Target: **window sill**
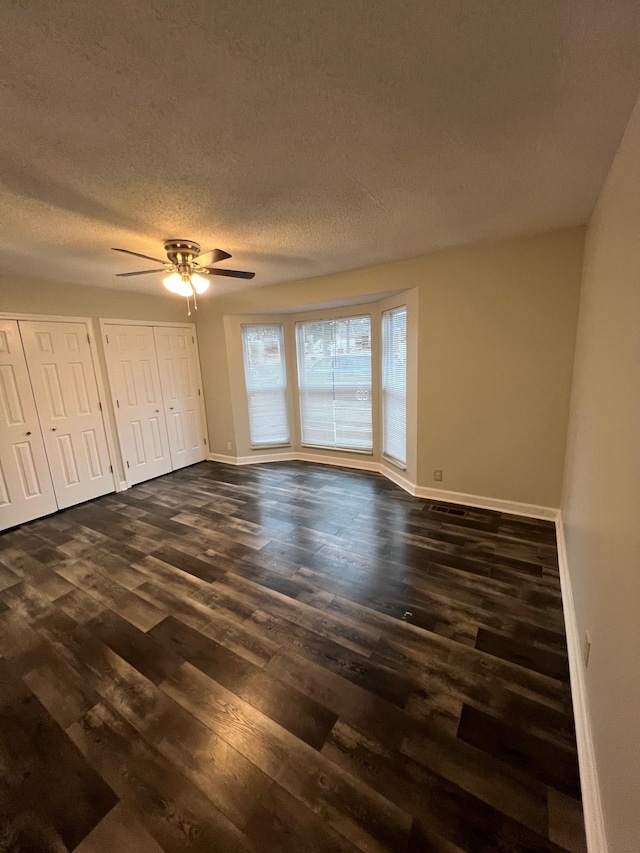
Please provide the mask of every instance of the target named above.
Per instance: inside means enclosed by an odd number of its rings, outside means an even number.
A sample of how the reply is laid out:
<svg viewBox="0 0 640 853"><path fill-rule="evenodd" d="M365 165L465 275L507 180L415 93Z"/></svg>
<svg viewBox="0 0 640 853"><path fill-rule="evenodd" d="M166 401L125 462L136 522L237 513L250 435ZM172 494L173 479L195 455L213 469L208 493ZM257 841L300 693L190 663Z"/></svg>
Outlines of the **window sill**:
<svg viewBox="0 0 640 853"><path fill-rule="evenodd" d="M360 455L373 456L373 450L368 450L331 446L320 445L301 443L301 447L320 450L340 452L343 453L351 453Z"/></svg>
<svg viewBox="0 0 640 853"><path fill-rule="evenodd" d="M291 442L286 442L288 443L269 444L251 445L250 447L251 451L267 450L272 449L291 448Z"/></svg>
<svg viewBox="0 0 640 853"><path fill-rule="evenodd" d="M402 463L391 456L384 453L382 455L382 461L387 462L391 464L395 467L402 471L406 471L406 464Z"/></svg>

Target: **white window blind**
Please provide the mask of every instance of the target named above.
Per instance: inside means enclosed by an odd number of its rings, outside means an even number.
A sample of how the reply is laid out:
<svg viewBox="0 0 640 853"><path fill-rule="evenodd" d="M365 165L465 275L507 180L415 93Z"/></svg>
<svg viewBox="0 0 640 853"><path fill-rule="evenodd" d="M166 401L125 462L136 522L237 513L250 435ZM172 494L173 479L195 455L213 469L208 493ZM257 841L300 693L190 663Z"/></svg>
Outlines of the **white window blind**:
<svg viewBox="0 0 640 853"><path fill-rule="evenodd" d="M407 316L406 306L382 313L382 409L383 453L405 466L406 462L406 360L407 348L406 344Z"/></svg>
<svg viewBox="0 0 640 853"><path fill-rule="evenodd" d="M255 447L288 444L290 440L287 400L287 386L284 348L283 327L277 323L272 325L242 325L242 334L244 365L249 417L251 445Z"/></svg>
<svg viewBox="0 0 640 853"><path fill-rule="evenodd" d="M302 443L319 447L372 451L371 354L371 317L354 317L327 321L297 323L297 337L298 376Z"/></svg>

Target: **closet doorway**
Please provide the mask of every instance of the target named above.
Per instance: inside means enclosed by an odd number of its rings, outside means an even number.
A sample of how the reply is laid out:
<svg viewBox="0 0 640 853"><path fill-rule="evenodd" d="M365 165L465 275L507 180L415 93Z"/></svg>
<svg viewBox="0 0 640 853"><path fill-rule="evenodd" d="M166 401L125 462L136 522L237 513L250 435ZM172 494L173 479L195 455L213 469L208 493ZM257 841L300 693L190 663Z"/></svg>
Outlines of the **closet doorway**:
<svg viewBox="0 0 640 853"><path fill-rule="evenodd" d="M0 529L4 529L114 491L115 487L99 391L88 321L81 320L0 318Z"/></svg>
<svg viewBox="0 0 640 853"><path fill-rule="evenodd" d="M195 329L191 324L179 325L100 319L109 382L127 484L132 485L206 459L207 455L206 423L202 395L202 387Z"/></svg>

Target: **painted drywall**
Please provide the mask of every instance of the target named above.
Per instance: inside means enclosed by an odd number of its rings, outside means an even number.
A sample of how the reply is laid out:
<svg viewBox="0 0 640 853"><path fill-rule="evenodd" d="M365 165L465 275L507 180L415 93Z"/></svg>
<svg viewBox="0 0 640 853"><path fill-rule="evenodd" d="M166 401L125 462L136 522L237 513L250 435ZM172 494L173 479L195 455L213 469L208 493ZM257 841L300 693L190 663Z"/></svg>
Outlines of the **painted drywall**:
<svg viewBox="0 0 640 853"><path fill-rule="evenodd" d="M571 376L581 276L584 228L572 228L485 245L440 252L406 261L208 298L198 313L198 332L212 453L240 455L230 387L243 381L234 343L226 341L224 317L302 311L306 305L371 295L371 303L390 292L416 289L419 303L411 322L416 323L416 481L419 486L433 486L433 468L443 469L442 489L551 507L559 506L569 406Z"/></svg>
<svg viewBox="0 0 640 853"><path fill-rule="evenodd" d="M433 469L442 469L444 489L552 507L559 506L565 448L584 235L583 229L553 233L431 255L426 259L420 288L418 429L419 441L418 477L421 485L434 486Z"/></svg>
<svg viewBox="0 0 640 853"><path fill-rule="evenodd" d="M637 853L640 843L640 327L640 100L634 111L589 226L586 244L562 511L566 536L568 564L580 639L588 630L591 641L589 665L583 674L609 853Z"/></svg>
<svg viewBox="0 0 640 853"><path fill-rule="evenodd" d="M158 279L158 295L104 288L18 277L0 276L0 312L19 312L24 313L98 318L133 319L175 322L185 322L189 319L186 315L186 301L166 295Z"/></svg>
<svg viewBox="0 0 640 853"><path fill-rule="evenodd" d="M108 388L108 378L103 343L97 318L183 323L193 318L187 318L185 300L162 294L158 296L142 293L32 279L0 277L0 312L10 313L91 318L98 356L100 373L106 392L105 409L114 439L116 477L119 482L125 481L124 468L117 441L114 415Z"/></svg>

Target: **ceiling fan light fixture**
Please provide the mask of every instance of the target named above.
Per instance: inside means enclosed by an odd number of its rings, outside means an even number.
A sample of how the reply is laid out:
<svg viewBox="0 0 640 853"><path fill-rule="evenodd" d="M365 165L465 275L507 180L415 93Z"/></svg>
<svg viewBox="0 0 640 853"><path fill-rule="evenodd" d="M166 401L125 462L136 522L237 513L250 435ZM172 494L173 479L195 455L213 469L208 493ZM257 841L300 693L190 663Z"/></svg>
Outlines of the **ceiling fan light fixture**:
<svg viewBox="0 0 640 853"><path fill-rule="evenodd" d="M200 295L204 293L209 289L210 283L208 279L203 276L195 272L191 274L191 285L197 294Z"/></svg>
<svg viewBox="0 0 640 853"><path fill-rule="evenodd" d="M193 295L194 291L193 287L188 279L185 281L179 273L174 272L163 279L163 284L168 291L184 297L189 297Z"/></svg>
<svg viewBox="0 0 640 853"><path fill-rule="evenodd" d="M122 248L113 248L114 251L154 261L162 265L159 270L147 270L117 273L118 276L133 276L160 273L164 274L163 285L169 292L187 298L188 315L191 315L191 299L194 307L197 311L197 296L205 293L210 287L209 275L246 279L252 279L256 273L211 266L203 266L197 259L212 254L212 264L230 258L231 254L219 249L213 249L202 253L200 244L190 240L180 239L172 239L164 242L164 247L167 257L166 261Z"/></svg>

